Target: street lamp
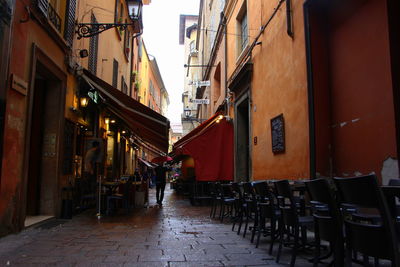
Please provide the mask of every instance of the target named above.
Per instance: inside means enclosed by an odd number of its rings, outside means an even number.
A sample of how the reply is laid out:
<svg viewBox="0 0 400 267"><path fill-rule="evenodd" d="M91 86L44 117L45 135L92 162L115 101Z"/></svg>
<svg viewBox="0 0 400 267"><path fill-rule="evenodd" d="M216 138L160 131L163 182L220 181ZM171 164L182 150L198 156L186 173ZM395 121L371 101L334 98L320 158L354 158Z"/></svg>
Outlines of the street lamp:
<svg viewBox="0 0 400 267"><path fill-rule="evenodd" d="M134 38L142 34L141 18L142 8L143 5L142 0L126 0L128 7L129 16L133 23L78 23L76 32L78 36L78 39L91 37L99 34L108 29L118 27L122 30L125 30L129 26L136 24L134 23L139 23L140 33L132 37Z"/></svg>
<svg viewBox="0 0 400 267"><path fill-rule="evenodd" d="M190 118L191 114L191 110L189 108L185 108L184 111L185 116L186 118Z"/></svg>

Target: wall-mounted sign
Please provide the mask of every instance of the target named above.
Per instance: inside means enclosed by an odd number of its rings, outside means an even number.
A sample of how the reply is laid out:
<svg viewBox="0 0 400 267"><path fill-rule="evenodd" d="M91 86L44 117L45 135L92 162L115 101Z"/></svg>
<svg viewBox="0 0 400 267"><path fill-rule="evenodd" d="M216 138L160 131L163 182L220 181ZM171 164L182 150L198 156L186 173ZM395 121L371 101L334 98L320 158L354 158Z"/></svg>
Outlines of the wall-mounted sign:
<svg viewBox="0 0 400 267"><path fill-rule="evenodd" d="M197 87L208 86L212 85L211 84L211 82L209 81L189 81L189 85L193 85Z"/></svg>
<svg viewBox="0 0 400 267"><path fill-rule="evenodd" d="M28 83L22 79L17 76L18 75L13 74L11 79L11 83L12 89L13 89L24 95L28 95L27 94Z"/></svg>
<svg viewBox="0 0 400 267"><path fill-rule="evenodd" d="M285 138L284 121L283 114L280 114L280 115L271 119L271 129L272 149L273 153L281 153L285 152Z"/></svg>
<svg viewBox="0 0 400 267"><path fill-rule="evenodd" d="M93 101L94 102L97 104L98 102L99 95L97 91L90 91L89 90L88 95Z"/></svg>
<svg viewBox="0 0 400 267"><path fill-rule="evenodd" d="M209 104L209 99L192 99L189 101L195 104Z"/></svg>

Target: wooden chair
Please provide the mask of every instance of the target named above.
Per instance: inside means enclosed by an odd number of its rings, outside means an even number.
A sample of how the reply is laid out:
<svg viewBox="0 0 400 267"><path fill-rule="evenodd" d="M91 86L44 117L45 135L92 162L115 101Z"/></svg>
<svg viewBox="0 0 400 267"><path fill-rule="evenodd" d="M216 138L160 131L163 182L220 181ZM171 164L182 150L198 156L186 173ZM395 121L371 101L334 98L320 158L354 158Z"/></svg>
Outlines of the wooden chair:
<svg viewBox="0 0 400 267"><path fill-rule="evenodd" d="M317 179L305 182L311 201L315 227L316 254L314 260L314 266L318 265L319 260L329 257L332 253L334 254L332 265L338 267L344 266L344 247L343 226L343 222L341 214L337 204L336 197L327 179ZM330 253L324 257L320 257L320 240L325 240L329 242L330 246Z"/></svg>
<svg viewBox="0 0 400 267"><path fill-rule="evenodd" d="M367 256L371 256L377 258L391 260L393 266L400 266L400 259L398 241L394 224L394 219L391 215L384 195L381 189L378 185L376 175L367 175L350 178L334 178L340 197L341 203L357 207L353 213L344 216L346 248L346 265L351 265L352 258L351 257L352 251L359 252ZM364 265L369 264L369 258L364 256ZM376 259L375 266L380 265Z"/></svg>

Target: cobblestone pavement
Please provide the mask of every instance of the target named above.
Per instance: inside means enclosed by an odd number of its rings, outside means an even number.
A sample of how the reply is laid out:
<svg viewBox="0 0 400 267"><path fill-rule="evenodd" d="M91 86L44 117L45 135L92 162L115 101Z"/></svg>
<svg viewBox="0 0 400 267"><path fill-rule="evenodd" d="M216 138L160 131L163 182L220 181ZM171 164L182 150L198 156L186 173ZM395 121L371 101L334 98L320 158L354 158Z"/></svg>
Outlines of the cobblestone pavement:
<svg viewBox="0 0 400 267"><path fill-rule="evenodd" d="M35 227L30 228L16 235L10 235L0 239L0 266L8 266L150 266L167 266L171 267L188 266L284 266L289 262L290 250L286 248L281 260L281 265L276 264L274 258L267 253L269 244L265 237L257 250L250 240L249 234L244 238L231 231L231 226L229 222L221 223L217 220L209 218L209 206L191 206L188 200L174 194L172 190L167 188L163 207L158 207L155 203L154 189L150 190L150 207L136 210L130 215L116 215L97 219L93 211L88 211L76 216L71 220L57 220ZM300 255L295 266L312 266L305 259L312 255Z"/></svg>

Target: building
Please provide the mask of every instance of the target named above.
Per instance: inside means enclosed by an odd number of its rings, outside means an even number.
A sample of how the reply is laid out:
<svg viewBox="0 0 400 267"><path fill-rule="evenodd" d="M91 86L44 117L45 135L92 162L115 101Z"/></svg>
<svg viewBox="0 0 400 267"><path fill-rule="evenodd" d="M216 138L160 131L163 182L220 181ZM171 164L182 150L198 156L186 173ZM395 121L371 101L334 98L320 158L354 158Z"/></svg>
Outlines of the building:
<svg viewBox="0 0 400 267"><path fill-rule="evenodd" d="M184 63L187 67L184 79L184 87L182 97L183 108L182 119L183 135L185 135L199 125L200 120L198 119L197 108L197 104L193 101L196 97L196 92L198 83L200 80L200 70L197 66L198 60L198 53L196 45L197 30L198 30L197 24L198 16L190 15L180 15L179 34L179 44L184 46Z"/></svg>
<svg viewBox="0 0 400 267"><path fill-rule="evenodd" d="M375 172L384 183L392 175L398 176L398 119L397 112L398 72L398 57L393 46L397 39L398 28L393 21L392 1L313 1L256 2L244 1L228 1L224 11L227 21L227 66L228 88L234 93L235 149L235 179L257 180L262 179L292 179L340 176L354 176ZM370 107L379 107L379 111Z"/></svg>
<svg viewBox="0 0 400 267"><path fill-rule="evenodd" d="M121 0L111 1L85 0L80 1L0 1L0 51L11 56L1 58L0 66L1 72L0 79L1 97L3 108L1 115L5 118L1 144L3 149L0 182L0 235L14 232L41 220L62 215L62 202L66 188L78 189L94 195L97 179L112 179L131 174L143 161L168 152L169 121L163 116L135 100L138 94L139 58L139 37L143 28L140 14L134 18L128 8L128 4L142 5L142 0ZM99 27L90 28L88 23L126 23L130 25L115 27L101 33L87 36ZM96 148L96 159L88 159L89 152Z"/></svg>

